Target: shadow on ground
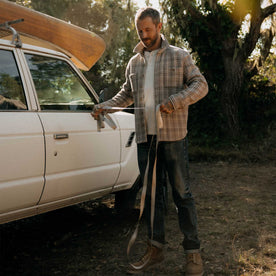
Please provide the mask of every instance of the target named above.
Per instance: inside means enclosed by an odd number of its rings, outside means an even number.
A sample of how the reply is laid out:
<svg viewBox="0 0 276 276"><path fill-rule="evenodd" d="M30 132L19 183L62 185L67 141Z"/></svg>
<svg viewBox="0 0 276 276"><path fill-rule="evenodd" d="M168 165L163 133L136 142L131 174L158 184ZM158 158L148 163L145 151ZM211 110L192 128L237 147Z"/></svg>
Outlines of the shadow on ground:
<svg viewBox="0 0 276 276"><path fill-rule="evenodd" d="M197 203L200 236L202 243L202 252L206 275L275 275L276 271L275 202L276 193L275 182L276 169L274 165L237 163L231 164L220 162L216 163L190 163L190 168L192 189ZM113 208L113 197L101 202L90 202L63 209L38 216L2 225L0 225L1 275L10 276L55 276L125 275L128 264L126 254L126 248L138 217L138 209L132 211L128 214L123 216L116 213ZM161 265L152 269L143 275L184 275L184 268L185 264L183 251L181 247L182 236L179 230L176 212L170 195L166 220L166 259ZM145 234L145 227L142 220L139 233L138 241L142 241ZM134 249L136 254L141 254L145 245L138 243ZM132 258L139 257L132 253Z"/></svg>

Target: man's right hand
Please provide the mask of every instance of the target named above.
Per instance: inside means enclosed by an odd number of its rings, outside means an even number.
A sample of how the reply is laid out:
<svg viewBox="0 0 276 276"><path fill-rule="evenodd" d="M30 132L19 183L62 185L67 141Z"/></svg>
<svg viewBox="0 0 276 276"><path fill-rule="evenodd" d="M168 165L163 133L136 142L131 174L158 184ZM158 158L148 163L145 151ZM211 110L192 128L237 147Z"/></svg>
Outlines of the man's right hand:
<svg viewBox="0 0 276 276"><path fill-rule="evenodd" d="M98 120L99 119L99 115L102 114L103 114L104 110L103 108L99 107L96 105L95 104L93 111L91 112L91 116L94 117L95 120Z"/></svg>

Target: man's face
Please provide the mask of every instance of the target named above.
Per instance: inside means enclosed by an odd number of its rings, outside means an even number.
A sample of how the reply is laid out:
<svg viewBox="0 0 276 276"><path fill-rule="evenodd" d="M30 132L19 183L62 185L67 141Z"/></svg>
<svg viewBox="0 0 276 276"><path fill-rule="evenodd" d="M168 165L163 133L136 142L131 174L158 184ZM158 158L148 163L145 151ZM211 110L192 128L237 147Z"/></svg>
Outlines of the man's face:
<svg viewBox="0 0 276 276"><path fill-rule="evenodd" d="M158 49L160 46L160 32L162 25L162 23L160 23L156 26L153 22L151 17L147 17L145 18L137 21L136 27L138 35L146 50L151 51Z"/></svg>

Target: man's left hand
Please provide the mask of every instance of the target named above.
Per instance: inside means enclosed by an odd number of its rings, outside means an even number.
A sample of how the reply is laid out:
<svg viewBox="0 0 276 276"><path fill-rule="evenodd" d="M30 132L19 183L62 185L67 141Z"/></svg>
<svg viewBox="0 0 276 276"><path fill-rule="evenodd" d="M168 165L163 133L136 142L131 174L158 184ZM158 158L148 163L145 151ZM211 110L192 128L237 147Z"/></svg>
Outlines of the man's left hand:
<svg viewBox="0 0 276 276"><path fill-rule="evenodd" d="M169 100L165 102L163 102L160 106L160 111L165 113L170 114L173 112L174 112L174 107L170 100Z"/></svg>

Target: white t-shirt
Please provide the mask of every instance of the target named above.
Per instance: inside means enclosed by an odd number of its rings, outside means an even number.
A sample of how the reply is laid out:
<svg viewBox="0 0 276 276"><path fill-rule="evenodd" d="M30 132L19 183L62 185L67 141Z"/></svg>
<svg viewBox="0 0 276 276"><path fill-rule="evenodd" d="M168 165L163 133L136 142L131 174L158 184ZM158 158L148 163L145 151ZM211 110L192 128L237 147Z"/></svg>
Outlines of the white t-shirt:
<svg viewBox="0 0 276 276"><path fill-rule="evenodd" d="M145 77L144 90L145 107L145 111L147 126L147 134L150 135L156 135L156 122L155 105L154 84L154 70L156 55L159 49L151 52L145 51L145 57L147 64Z"/></svg>

